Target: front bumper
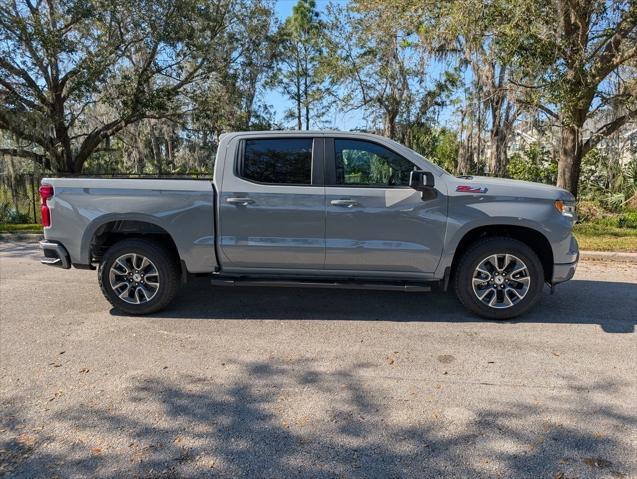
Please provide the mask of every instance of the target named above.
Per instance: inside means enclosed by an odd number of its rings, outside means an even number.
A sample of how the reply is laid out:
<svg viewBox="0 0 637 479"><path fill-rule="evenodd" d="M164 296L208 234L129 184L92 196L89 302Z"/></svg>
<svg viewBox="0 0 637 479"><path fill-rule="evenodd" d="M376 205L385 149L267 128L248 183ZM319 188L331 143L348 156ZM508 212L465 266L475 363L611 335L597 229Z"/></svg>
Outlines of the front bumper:
<svg viewBox="0 0 637 479"><path fill-rule="evenodd" d="M71 265L69 254L62 244L48 240L40 241L40 247L42 248L44 255L40 260L42 264L58 267L65 269L70 269Z"/></svg>
<svg viewBox="0 0 637 479"><path fill-rule="evenodd" d="M553 274L551 282L552 285L558 284L570 280L574 276L578 262L563 264L553 264Z"/></svg>
<svg viewBox="0 0 637 479"><path fill-rule="evenodd" d="M570 247L567 255L561 257L560 259L570 261L566 263L555 263L553 266L553 273L550 284L552 285L558 284L570 280L574 276L580 256L578 244L575 237L571 235Z"/></svg>

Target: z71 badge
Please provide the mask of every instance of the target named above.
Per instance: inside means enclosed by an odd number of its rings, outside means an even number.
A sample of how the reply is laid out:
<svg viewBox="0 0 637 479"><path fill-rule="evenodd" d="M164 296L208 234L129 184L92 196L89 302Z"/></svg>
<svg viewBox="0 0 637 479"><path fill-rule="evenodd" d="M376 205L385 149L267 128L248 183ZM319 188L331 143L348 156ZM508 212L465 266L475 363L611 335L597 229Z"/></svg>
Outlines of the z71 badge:
<svg viewBox="0 0 637 479"><path fill-rule="evenodd" d="M459 185L456 189L457 192L468 193L474 193L483 194L487 192L488 191L487 187L476 187L468 185Z"/></svg>

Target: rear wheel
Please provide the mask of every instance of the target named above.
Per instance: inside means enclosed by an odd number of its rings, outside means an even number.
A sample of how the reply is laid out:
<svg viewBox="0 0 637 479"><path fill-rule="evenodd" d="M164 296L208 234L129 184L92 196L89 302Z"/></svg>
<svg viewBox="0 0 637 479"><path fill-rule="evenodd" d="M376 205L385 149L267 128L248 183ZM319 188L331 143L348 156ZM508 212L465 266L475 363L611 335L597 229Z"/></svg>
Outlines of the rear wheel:
<svg viewBox="0 0 637 479"><path fill-rule="evenodd" d="M131 314L147 314L161 310L170 303L177 293L179 282L179 267L173 253L160 243L138 238L122 240L110 247L103 257L98 271L98 275L100 287L105 297L114 307Z"/></svg>
<svg viewBox="0 0 637 479"><path fill-rule="evenodd" d="M527 312L540 298L544 282L544 274L541 262L535 252L525 244L515 239L500 237L492 237L478 242L468 249L461 258L455 271L455 280L454 284L457 297L465 307L474 313L489 319L509 319Z"/></svg>

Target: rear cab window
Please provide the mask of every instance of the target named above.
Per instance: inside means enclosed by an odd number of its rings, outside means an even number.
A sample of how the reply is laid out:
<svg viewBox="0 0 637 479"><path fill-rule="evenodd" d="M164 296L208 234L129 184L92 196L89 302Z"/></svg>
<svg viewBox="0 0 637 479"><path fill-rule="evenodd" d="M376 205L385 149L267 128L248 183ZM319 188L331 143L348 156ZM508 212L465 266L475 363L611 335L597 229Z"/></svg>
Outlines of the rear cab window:
<svg viewBox="0 0 637 479"><path fill-rule="evenodd" d="M249 139L245 140L239 164L238 172L240 177L252 182L267 184L294 185L312 185L313 138L269 138L267 139Z"/></svg>

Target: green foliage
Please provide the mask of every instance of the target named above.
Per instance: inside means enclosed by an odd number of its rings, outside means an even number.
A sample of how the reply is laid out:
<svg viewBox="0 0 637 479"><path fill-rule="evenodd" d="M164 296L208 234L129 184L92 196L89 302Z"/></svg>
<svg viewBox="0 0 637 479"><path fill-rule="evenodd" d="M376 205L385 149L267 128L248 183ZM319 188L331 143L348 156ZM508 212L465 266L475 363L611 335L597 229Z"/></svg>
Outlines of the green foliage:
<svg viewBox="0 0 637 479"><path fill-rule="evenodd" d="M446 170L451 172L456 170L457 163L460 146L456 132L445 128L433 128L426 126L412 126L408 131L407 136L409 146L428 159Z"/></svg>
<svg viewBox="0 0 637 479"><path fill-rule="evenodd" d="M613 211L619 211L637 191L637 158L633 159L625 165L621 164L618 158L607 154L598 149L593 149L583 158L579 186L581 199L595 200L601 203L604 207Z"/></svg>
<svg viewBox="0 0 637 479"><path fill-rule="evenodd" d="M189 133L208 129L202 136L209 137L223 129L249 128L252 115L257 109L255 103L259 78L268 68L271 55L267 52L273 13L269 0L191 0L122 2L118 0L70 0L63 2L38 2L37 7L24 0L0 3L0 129L13 133L11 155L33 159L56 172L79 173L90 156L104 149L105 142L146 118L165 119L181 124ZM111 162L120 160L102 156Z"/></svg>
<svg viewBox="0 0 637 479"><path fill-rule="evenodd" d="M557 162L552 159L549 151L537 143L533 143L523 151L512 154L508 161L507 170L507 174L510 178L540 183L555 184L557 173Z"/></svg>
<svg viewBox="0 0 637 479"><path fill-rule="evenodd" d="M637 252L637 229L625 228L621 228L595 223L575 224L574 232L579 244L580 250L615 251L628 251Z"/></svg>
<svg viewBox="0 0 637 479"><path fill-rule="evenodd" d="M415 29L396 14L392 6L381 2L354 1L346 5L333 3L329 6L324 39L327 51L323 64L323 71L329 80L332 92L346 111L353 110L362 110L369 128L395 140L409 144L409 129L416 125L422 125L434 118L436 113L449 102L460 81L457 69L451 68L442 72L438 69L434 72L429 68L435 55L420 44Z"/></svg>
<svg viewBox="0 0 637 479"><path fill-rule="evenodd" d="M0 203L0 223L7 223L11 224L24 223L28 223L31 219L30 215L20 212L16 211L10 204L6 203Z"/></svg>
<svg viewBox="0 0 637 479"><path fill-rule="evenodd" d="M451 172L483 173L489 147L489 171L521 179L565 186L576 191L563 177L578 173L580 152L585 152L579 185L583 199L596 200L605 209L622 212L637 192L637 158L622 166L609 145L601 142L637 116L637 65L635 59L637 4L634 0L603 1L531 0L447 0L357 0L333 2L319 13L315 0L297 0L291 16L282 22L275 17L275 0L142 0L134 3L117 0L74 0L33 2L18 0L0 2L0 153L27 159L57 173L210 174L220 134L227 131L277 128L273 111L265 102L265 89L277 88L293 105L285 119L293 120L297 128L322 127L333 107L341 112L362 111L365 130L378 132L408 145ZM544 115L550 118L551 130L563 129L561 141L548 134L539 143L513 155L505 169L507 141L522 115L546 126ZM437 114L451 104L463 105L456 126L442 126ZM558 154L575 165L571 172L561 167L558 180L556 161ZM572 132L570 149L559 148Z"/></svg>
<svg viewBox="0 0 637 479"><path fill-rule="evenodd" d="M324 103L327 97L322 66L324 62L324 44L322 36L322 31L324 24L321 19L314 0L299 0L293 8L293 13L281 26L277 34L276 67L267 84L278 89L293 102L294 106L286 114L286 119L293 120L297 129L310 129L310 124L320 122L325 112Z"/></svg>
<svg viewBox="0 0 637 479"><path fill-rule="evenodd" d="M22 223L5 223L0 219L0 233L42 233L42 227L40 224Z"/></svg>
<svg viewBox="0 0 637 479"><path fill-rule="evenodd" d="M617 223L618 227L623 228L630 228L637 229L637 211L630 211L619 215Z"/></svg>
<svg viewBox="0 0 637 479"><path fill-rule="evenodd" d="M619 214L609 214L582 222L580 217L578 223L585 225L580 228L591 233L596 232L600 234L625 234L625 230L631 230L631 234L637 235L637 211L629 211Z"/></svg>

